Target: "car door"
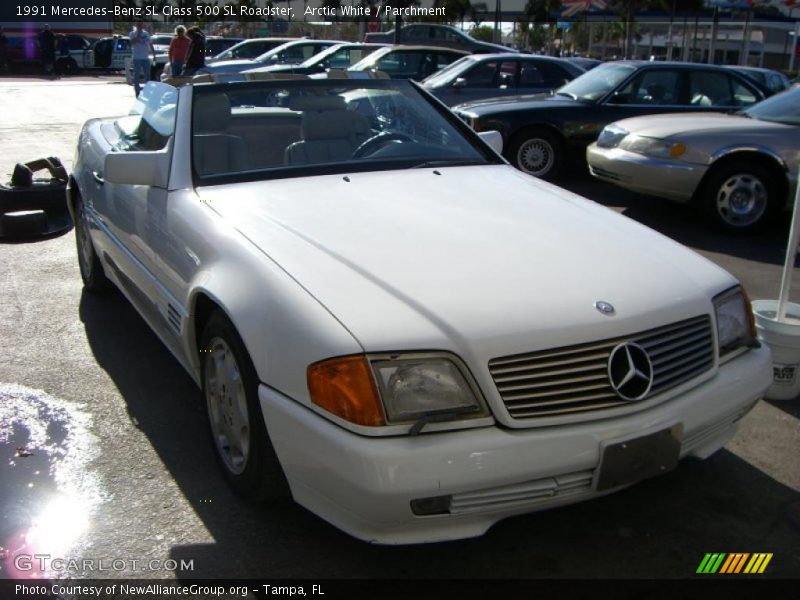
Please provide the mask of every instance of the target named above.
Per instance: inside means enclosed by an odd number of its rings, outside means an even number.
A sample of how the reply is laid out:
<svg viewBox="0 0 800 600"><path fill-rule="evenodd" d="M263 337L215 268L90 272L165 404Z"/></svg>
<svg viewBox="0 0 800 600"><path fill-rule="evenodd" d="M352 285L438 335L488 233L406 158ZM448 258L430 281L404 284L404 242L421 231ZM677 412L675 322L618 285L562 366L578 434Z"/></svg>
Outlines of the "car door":
<svg viewBox="0 0 800 600"><path fill-rule="evenodd" d="M158 244L162 227L159 207L166 203L167 189L151 185L135 185L109 182L104 179L101 164L96 164L92 170L94 207L108 242L103 245L105 262L109 265L129 298L146 317L154 322L159 320L160 287L156 276L158 265L154 244ZM174 120L177 91L169 85L151 81L143 89L134 107L134 113L116 120L112 125L106 125L103 134L111 152L156 151L166 149L174 130Z"/></svg>

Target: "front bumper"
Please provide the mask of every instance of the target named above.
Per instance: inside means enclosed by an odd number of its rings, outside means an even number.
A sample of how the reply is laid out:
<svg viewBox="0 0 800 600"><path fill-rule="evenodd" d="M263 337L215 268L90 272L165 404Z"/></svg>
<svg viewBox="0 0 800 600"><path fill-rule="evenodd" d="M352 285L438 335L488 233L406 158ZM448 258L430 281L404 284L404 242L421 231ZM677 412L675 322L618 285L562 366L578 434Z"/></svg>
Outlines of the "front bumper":
<svg viewBox="0 0 800 600"><path fill-rule="evenodd" d="M516 430L495 427L404 437L378 438L358 436L322 418L291 399L262 384L258 393L269 434L297 502L351 535L374 543L391 544L431 542L478 536L502 518L601 496L592 483L599 462L601 443L633 438L681 424L684 430L680 456L705 458L722 447L734 435L738 422L770 386L772 377L770 351L764 347L751 350L723 365L714 377L684 394L649 410L619 418L556 427ZM450 514L417 517L410 508L412 500L452 494Z"/></svg>
<svg viewBox="0 0 800 600"><path fill-rule="evenodd" d="M657 196L684 203L690 200L707 170L707 166L690 164L678 161L652 158L617 148L603 148L594 143L586 149L586 158L591 174L597 178L639 193Z"/></svg>

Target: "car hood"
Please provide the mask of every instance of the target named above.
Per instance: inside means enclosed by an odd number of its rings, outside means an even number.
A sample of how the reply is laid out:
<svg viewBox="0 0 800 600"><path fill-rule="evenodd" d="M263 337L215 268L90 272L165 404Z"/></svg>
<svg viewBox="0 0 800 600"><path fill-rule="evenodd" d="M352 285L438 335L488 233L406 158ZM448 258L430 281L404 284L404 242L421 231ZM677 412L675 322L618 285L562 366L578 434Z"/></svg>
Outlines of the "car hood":
<svg viewBox="0 0 800 600"><path fill-rule="evenodd" d="M352 333L366 351L414 349L452 350L483 365L491 357L631 333L712 311L711 297L736 283L724 270L667 238L608 209L504 165L377 172L296 178L198 188L198 196L245 238L286 271ZM615 305L616 316L605 316L593 307L600 299Z"/></svg>
<svg viewBox="0 0 800 600"><path fill-rule="evenodd" d="M551 95L550 93L540 93L510 97L487 98L454 106L452 110L472 113L479 116L483 114L504 112L525 111L533 109L548 110L559 107L572 107L584 104L567 97Z"/></svg>
<svg viewBox="0 0 800 600"><path fill-rule="evenodd" d="M642 136L660 138L686 133L693 137L704 136L715 136L725 133L740 135L750 131L763 133L774 131L788 135L787 130L794 130L792 126L755 119L742 116L722 113L688 113L686 114L674 114L652 115L625 119L617 122L618 125L631 132Z"/></svg>

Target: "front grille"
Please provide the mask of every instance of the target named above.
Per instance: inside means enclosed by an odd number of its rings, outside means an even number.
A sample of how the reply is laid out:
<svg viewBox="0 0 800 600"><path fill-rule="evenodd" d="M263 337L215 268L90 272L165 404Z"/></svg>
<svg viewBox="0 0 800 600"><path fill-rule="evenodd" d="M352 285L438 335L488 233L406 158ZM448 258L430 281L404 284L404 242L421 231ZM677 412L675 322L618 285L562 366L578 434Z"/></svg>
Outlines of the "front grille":
<svg viewBox="0 0 800 600"><path fill-rule="evenodd" d="M714 361L714 346L710 316L704 315L676 323L623 337L566 347L493 359L489 363L489 370L511 418L521 419L577 413L629 404L614 392L608 378L608 360L611 352L619 343L632 341L642 346L648 354L653 366L653 382L648 397L664 392L697 376L711 368Z"/></svg>

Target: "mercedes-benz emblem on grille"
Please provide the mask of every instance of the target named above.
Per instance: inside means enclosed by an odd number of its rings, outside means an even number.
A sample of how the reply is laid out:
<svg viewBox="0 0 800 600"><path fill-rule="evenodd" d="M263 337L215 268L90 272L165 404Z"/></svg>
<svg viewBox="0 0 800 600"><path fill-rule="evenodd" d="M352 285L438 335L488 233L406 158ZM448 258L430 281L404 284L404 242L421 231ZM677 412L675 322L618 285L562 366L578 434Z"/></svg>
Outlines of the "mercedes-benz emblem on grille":
<svg viewBox="0 0 800 600"><path fill-rule="evenodd" d="M596 301L593 306L601 313L605 315L609 315L610 316L615 314L615 310L614 306L607 302L603 301Z"/></svg>
<svg viewBox="0 0 800 600"><path fill-rule="evenodd" d="M635 401L645 398L653 384L653 370L651 361L646 351L640 345L630 342L617 345L611 352L608 362L608 374L610 383L614 391L624 400Z"/></svg>

